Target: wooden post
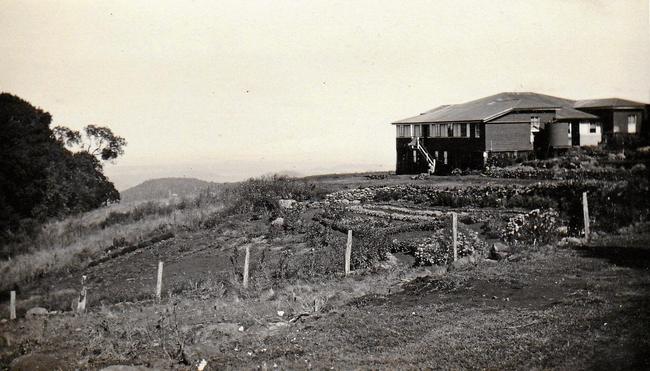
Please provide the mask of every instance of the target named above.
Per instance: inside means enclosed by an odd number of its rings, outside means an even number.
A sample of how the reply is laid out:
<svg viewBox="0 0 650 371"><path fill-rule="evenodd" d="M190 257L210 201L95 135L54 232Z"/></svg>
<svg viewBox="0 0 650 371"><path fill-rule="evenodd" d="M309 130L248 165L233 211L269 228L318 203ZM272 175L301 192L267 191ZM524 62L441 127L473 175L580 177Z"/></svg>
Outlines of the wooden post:
<svg viewBox="0 0 650 371"><path fill-rule="evenodd" d="M15 291L11 291L10 294L10 316L9 314L10 320L15 320L16 318L16 293Z"/></svg>
<svg viewBox="0 0 650 371"><path fill-rule="evenodd" d="M156 300L159 301L161 300L162 287L163 267L163 262L159 260L158 267L157 277L156 294Z"/></svg>
<svg viewBox="0 0 650 371"><path fill-rule="evenodd" d="M351 253L352 249L352 230L348 230L347 241L345 255L345 274L346 276L350 274Z"/></svg>
<svg viewBox="0 0 650 371"><path fill-rule="evenodd" d="M452 212L452 237L453 257L453 261L456 261L458 253L457 252L457 214L454 212Z"/></svg>
<svg viewBox="0 0 650 371"><path fill-rule="evenodd" d="M584 225L585 239L588 240L590 239L590 226L588 205L587 192L583 192L582 198L583 208Z"/></svg>
<svg viewBox="0 0 650 371"><path fill-rule="evenodd" d="M245 255L244 269L243 278L243 287L246 288L248 287L249 275L249 271L250 251L250 246L248 245L246 246Z"/></svg>
<svg viewBox="0 0 650 371"><path fill-rule="evenodd" d="M81 281L81 286L82 286L79 297L77 303L77 313L81 313L85 312L86 305L87 299L87 290L85 284L86 277L87 276L83 275Z"/></svg>

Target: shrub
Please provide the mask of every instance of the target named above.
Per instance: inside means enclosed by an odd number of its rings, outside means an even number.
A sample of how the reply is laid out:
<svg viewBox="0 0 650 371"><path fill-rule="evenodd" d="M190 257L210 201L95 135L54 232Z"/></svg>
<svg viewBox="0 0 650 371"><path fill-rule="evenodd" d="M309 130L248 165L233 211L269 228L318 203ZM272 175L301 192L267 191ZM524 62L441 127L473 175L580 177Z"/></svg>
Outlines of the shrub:
<svg viewBox="0 0 650 371"><path fill-rule="evenodd" d="M537 209L525 214L519 214L511 218L506 225L502 236L504 240L514 244L528 243L537 244L547 244L558 240L558 229L561 225L558 213L553 210L541 211Z"/></svg>
<svg viewBox="0 0 650 371"><path fill-rule="evenodd" d="M322 198L328 192L314 183L278 175L273 175L256 178L252 178L235 186L224 192L224 196L227 210L231 213L263 213L268 215L277 214L279 210L278 200L282 199L293 199L297 201L304 201L318 199Z"/></svg>
<svg viewBox="0 0 650 371"><path fill-rule="evenodd" d="M370 268L380 261L386 260L388 254L393 248L393 243L384 231L377 229L368 229L356 233L356 239L353 234L353 246L351 260L351 269L365 269Z"/></svg>

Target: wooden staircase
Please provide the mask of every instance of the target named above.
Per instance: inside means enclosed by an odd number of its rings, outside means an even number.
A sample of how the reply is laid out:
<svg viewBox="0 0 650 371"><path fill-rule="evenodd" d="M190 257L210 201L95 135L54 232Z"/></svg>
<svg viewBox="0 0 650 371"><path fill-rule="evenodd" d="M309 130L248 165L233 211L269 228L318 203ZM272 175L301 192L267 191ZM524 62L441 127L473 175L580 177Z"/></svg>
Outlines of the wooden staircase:
<svg viewBox="0 0 650 371"><path fill-rule="evenodd" d="M422 146L420 142L419 137L414 137L410 143L409 144L409 145L412 149L417 150L424 156L427 161L428 167L428 174L432 174L435 173L436 163L436 159L431 157L427 150Z"/></svg>

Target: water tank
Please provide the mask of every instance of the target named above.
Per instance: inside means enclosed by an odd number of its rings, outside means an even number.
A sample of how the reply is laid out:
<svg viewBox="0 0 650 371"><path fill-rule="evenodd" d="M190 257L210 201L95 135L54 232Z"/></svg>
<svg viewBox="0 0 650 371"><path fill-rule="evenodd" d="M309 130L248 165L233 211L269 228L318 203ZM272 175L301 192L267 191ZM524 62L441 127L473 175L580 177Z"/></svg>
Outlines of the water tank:
<svg viewBox="0 0 650 371"><path fill-rule="evenodd" d="M554 123L550 123L546 125L548 133L549 146L553 148L565 148L571 146L571 140L570 142L571 135L569 130L570 124L566 122L558 122Z"/></svg>

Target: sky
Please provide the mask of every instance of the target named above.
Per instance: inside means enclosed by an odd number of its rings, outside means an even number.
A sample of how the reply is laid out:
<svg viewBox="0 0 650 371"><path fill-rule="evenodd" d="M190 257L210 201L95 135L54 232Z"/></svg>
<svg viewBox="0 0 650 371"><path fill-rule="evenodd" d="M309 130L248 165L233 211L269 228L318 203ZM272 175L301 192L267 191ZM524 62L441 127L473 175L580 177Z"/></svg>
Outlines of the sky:
<svg viewBox="0 0 650 371"><path fill-rule="evenodd" d="M379 0L329 1L164 1L0 0L0 90L17 95L53 114L53 123L77 129L90 124L107 126L128 141L125 155L104 170L120 191L154 177L194 177L214 181L233 181L282 170L306 174L395 169L395 130L389 123L444 104L460 103L505 91L531 91L573 99L617 97L650 103L650 9L648 0L597 0L383 1Z"/></svg>

